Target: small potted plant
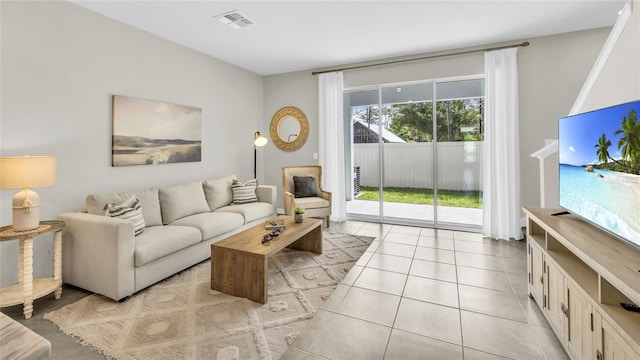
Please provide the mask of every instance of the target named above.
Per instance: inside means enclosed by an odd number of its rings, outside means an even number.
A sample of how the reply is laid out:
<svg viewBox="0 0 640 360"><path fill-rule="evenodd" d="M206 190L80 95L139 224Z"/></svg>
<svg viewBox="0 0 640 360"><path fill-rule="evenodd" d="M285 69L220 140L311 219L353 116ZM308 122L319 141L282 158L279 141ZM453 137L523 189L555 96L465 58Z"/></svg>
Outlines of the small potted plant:
<svg viewBox="0 0 640 360"><path fill-rule="evenodd" d="M302 223L304 219L304 217L303 215L305 211L304 209L299 207L295 207L293 210L294 214L294 219L296 223Z"/></svg>

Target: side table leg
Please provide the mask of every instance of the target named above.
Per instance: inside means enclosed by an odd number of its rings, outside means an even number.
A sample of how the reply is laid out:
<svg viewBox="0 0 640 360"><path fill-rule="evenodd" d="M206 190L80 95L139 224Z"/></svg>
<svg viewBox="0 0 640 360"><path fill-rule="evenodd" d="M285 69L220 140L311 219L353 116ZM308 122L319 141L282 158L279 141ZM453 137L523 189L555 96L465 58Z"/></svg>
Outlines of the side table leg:
<svg viewBox="0 0 640 360"><path fill-rule="evenodd" d="M54 281L59 284L59 287L55 290L54 295L56 300L61 298L62 290L62 281L61 277L62 273L62 233L63 232L59 231L54 233Z"/></svg>
<svg viewBox="0 0 640 360"><path fill-rule="evenodd" d="M22 281L23 289L24 307L23 311L26 319L30 319L32 317L33 307L33 238L28 238L21 240L23 243L23 276Z"/></svg>

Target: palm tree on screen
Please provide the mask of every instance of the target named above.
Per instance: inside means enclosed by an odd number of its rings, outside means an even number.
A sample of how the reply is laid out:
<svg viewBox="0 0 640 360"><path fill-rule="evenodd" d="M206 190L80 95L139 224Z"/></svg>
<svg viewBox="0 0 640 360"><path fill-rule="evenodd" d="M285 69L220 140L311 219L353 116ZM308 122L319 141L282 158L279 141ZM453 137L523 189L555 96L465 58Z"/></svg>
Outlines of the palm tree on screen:
<svg viewBox="0 0 640 360"><path fill-rule="evenodd" d="M612 144L610 140L607 139L605 134L602 134L600 138L599 137L598 142L595 146L597 150L596 151L596 155L598 156L598 160L602 163L606 163L609 159L613 160L610 155L608 149Z"/></svg>
<svg viewBox="0 0 640 360"><path fill-rule="evenodd" d="M621 129L617 129L614 133L616 135L622 135L618 142L617 146L622 152L622 157L630 162L631 167L637 170L640 160L640 124L637 119L637 115L636 111L632 109L629 113L629 115L624 117L621 123Z"/></svg>

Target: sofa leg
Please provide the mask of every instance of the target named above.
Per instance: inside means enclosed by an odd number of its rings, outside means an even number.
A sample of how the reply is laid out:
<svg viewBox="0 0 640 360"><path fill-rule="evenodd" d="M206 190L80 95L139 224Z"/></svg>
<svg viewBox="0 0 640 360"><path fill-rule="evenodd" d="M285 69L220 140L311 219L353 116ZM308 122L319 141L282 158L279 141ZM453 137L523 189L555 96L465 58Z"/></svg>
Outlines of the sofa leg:
<svg viewBox="0 0 640 360"><path fill-rule="evenodd" d="M326 225L327 223L326 227L329 228L330 226L330 216L326 216Z"/></svg>

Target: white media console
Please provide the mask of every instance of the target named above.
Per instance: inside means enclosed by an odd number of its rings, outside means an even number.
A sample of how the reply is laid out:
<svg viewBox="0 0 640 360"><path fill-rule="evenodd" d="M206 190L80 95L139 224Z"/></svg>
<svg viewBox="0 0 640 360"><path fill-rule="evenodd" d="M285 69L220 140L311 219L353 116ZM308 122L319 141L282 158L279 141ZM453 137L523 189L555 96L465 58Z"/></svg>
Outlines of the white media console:
<svg viewBox="0 0 640 360"><path fill-rule="evenodd" d="M624 310L620 303L640 304L640 249L571 214L552 216L561 209L523 208L527 218L528 286L530 295L536 302L567 352L572 359L640 360L640 313Z"/></svg>

